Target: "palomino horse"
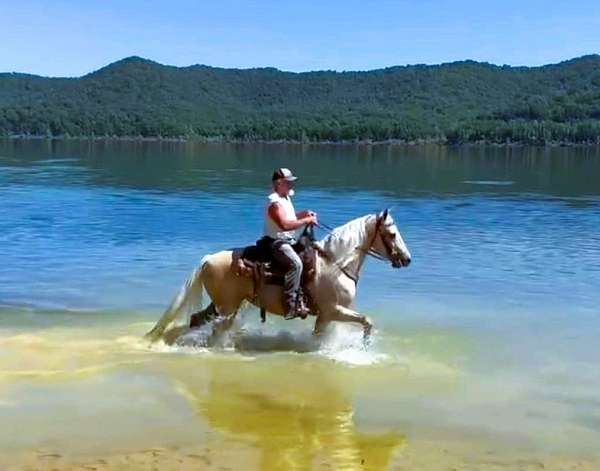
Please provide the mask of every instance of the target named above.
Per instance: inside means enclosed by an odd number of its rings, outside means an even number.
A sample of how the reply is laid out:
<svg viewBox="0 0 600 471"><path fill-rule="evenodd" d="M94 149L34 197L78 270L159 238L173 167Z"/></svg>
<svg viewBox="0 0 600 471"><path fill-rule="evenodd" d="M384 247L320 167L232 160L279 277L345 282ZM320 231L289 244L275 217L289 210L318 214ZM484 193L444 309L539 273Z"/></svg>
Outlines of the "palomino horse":
<svg viewBox="0 0 600 471"><path fill-rule="evenodd" d="M367 215L353 220L335 229L323 239L317 242L320 254L317 259L315 276L306 287L310 295L312 312L316 317L314 333L320 335L331 321L352 322L361 324L366 338L373 327L369 318L355 311L351 307L356 294L358 279L365 257L369 254L379 259L390 261L394 268L407 267L411 261L411 256L391 215L387 209L379 214ZM237 275L236 264L240 249L223 251L206 256L187 281L164 314L147 336L152 342L161 339L165 331L177 318L196 312L195 317L203 322L218 318L221 331L229 327L245 301L255 303L257 298L253 279ZM280 315L284 313L282 286L264 285L259 297L261 306L269 313ZM200 310L203 287L207 292L212 301L207 308Z"/></svg>

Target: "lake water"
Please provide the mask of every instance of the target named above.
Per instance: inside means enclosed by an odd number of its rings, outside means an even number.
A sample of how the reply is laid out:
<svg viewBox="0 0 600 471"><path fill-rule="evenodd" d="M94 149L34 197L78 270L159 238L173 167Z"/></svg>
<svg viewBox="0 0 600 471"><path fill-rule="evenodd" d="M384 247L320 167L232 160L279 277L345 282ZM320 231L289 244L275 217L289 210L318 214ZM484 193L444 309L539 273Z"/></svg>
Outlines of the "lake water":
<svg viewBox="0 0 600 471"><path fill-rule="evenodd" d="M275 469L287 459L307 464L317 456L339 468L365 459L385 465L394 462L397 450L422 440L457 440L537 454L595 455L600 441L600 150L593 148L485 148L240 145L158 142L18 141L0 140L0 413L2 420L1 449L15 451L42 447L82 453L147 446L229 440L255 449L261 469ZM389 206L414 259L411 267L399 270L370 259L360 280L357 309L370 315L376 327L373 344L365 351L357 328L336 326L322 345L313 348L310 321L271 319L263 326L255 309L243 314L235 341L215 350L147 346L142 338L204 254L252 242L260 236L263 210L273 168L287 165L299 176L295 207L315 209L323 222L333 226Z"/></svg>

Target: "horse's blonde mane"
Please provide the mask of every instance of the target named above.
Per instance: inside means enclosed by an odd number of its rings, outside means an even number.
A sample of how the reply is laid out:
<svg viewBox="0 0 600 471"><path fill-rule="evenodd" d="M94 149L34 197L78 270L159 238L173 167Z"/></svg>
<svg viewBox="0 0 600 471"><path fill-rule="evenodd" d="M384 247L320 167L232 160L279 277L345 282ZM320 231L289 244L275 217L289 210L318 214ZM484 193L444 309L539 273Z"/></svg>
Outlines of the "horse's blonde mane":
<svg viewBox="0 0 600 471"><path fill-rule="evenodd" d="M336 257L348 253L361 245L365 238L365 234L369 221L377 216L370 214L352 220L343 225L336 228L328 235L319 242L319 245L328 253Z"/></svg>

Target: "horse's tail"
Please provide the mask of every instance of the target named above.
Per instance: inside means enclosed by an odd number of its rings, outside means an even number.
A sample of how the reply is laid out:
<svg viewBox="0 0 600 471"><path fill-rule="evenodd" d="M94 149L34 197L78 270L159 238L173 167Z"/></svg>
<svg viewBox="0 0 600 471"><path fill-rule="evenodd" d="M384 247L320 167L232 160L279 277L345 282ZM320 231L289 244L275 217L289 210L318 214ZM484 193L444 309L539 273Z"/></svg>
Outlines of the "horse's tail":
<svg viewBox="0 0 600 471"><path fill-rule="evenodd" d="M199 265L192 273L157 323L144 337L154 343L161 338L165 330L179 317L183 315L189 315L196 311L200 310L202 306L202 297L204 285L202 277L207 259L205 256Z"/></svg>

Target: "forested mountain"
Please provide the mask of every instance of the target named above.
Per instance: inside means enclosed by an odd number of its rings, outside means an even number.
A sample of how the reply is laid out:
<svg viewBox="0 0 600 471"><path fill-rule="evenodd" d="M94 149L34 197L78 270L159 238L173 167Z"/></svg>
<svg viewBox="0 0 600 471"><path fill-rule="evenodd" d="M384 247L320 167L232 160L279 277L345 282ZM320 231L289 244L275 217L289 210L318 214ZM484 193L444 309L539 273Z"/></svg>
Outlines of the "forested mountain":
<svg viewBox="0 0 600 471"><path fill-rule="evenodd" d="M549 142L600 142L600 55L590 55L557 64L535 67L510 67L467 61L436 65L411 65L361 72L337 72L329 71L290 73L271 68L249 69L226 69L197 65L182 68L162 65L139 57L129 57L79 78L50 78L14 73L0 73L0 135L189 137L234 140L296 140L323 141L396 139L410 141L425 139L454 143L475 141L540 143Z"/></svg>

